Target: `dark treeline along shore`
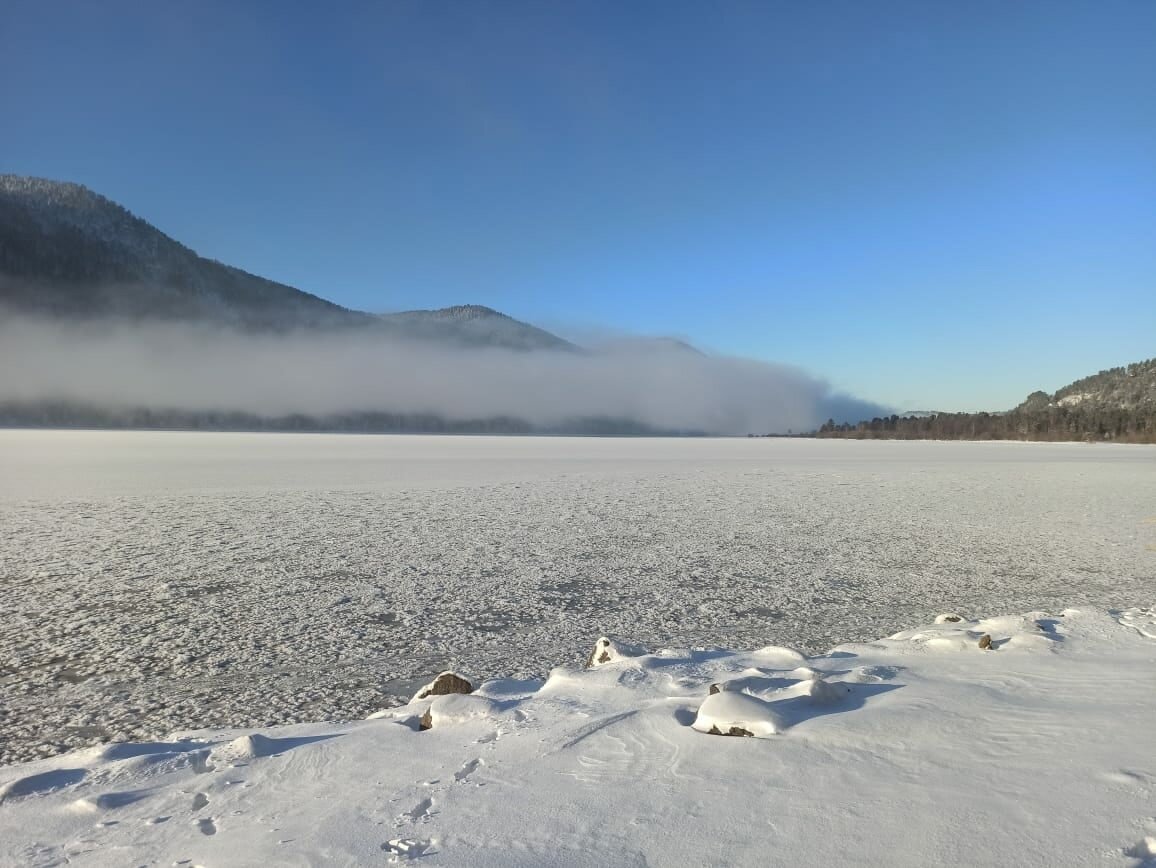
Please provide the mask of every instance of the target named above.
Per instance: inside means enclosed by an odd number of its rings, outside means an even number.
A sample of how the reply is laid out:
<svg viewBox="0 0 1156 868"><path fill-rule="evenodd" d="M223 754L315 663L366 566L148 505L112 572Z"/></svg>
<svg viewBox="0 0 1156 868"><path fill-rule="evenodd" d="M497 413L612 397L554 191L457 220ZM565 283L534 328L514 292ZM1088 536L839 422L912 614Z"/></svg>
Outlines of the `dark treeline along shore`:
<svg viewBox="0 0 1156 868"><path fill-rule="evenodd" d="M1001 413L932 413L904 416L878 417L855 424L827 422L813 435L823 438L1070 441L1108 441L1134 443L1156 443L1156 358L1110 369L1074 382L1052 394L1036 391L1014 409Z"/></svg>
<svg viewBox="0 0 1156 868"><path fill-rule="evenodd" d="M450 419L436 414L363 412L316 415L297 413L265 416L252 413L220 411L194 411L140 407L111 408L71 401L0 401L0 428L48 428L71 429L214 431L249 432L448 434L642 437L647 436L705 436L703 432L689 430L673 432L650 427L630 419L599 417L574 418L552 426L534 425L516 417L502 416L468 419Z"/></svg>

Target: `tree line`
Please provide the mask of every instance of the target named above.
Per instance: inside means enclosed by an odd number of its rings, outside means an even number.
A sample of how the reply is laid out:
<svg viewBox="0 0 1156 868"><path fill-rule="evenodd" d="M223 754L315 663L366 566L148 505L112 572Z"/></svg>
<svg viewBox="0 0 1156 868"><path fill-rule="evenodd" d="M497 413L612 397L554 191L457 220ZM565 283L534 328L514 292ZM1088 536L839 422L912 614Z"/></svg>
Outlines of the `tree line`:
<svg viewBox="0 0 1156 868"><path fill-rule="evenodd" d="M140 429L269 432L298 432L525 435L534 434L581 436L698 436L703 432L660 430L630 419L609 417L579 417L548 425L536 425L526 420L508 416L456 419L428 413L354 412L322 415L294 414L267 416L240 411L186 410L172 408L112 407L69 401L38 400L0 402L0 428L59 428Z"/></svg>
<svg viewBox="0 0 1156 868"><path fill-rule="evenodd" d="M823 424L814 435L823 438L877 439L1010 440L1045 441L1109 441L1135 443L1156 443L1156 406L1142 412L1081 407L1051 407L1044 412L972 413L945 413L926 416L890 417L838 424L831 420Z"/></svg>

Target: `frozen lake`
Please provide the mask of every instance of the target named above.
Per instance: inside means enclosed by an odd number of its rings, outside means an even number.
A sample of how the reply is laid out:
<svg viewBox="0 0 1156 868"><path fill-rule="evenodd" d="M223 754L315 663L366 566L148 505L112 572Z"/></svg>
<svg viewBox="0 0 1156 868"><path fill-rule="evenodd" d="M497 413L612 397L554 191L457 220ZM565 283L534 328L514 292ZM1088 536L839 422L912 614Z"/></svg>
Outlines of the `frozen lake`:
<svg viewBox="0 0 1156 868"><path fill-rule="evenodd" d="M543 674L554 664L578 662L601 632L650 645L800 646L808 652L883 635L951 610L974 616L1088 604L1111 608L1152 603L1156 593L1156 447L1059 444L436 437L128 432L0 431L0 762L16 761L106 738L149 738L180 728L357 718L384 706L448 664L480 676Z"/></svg>

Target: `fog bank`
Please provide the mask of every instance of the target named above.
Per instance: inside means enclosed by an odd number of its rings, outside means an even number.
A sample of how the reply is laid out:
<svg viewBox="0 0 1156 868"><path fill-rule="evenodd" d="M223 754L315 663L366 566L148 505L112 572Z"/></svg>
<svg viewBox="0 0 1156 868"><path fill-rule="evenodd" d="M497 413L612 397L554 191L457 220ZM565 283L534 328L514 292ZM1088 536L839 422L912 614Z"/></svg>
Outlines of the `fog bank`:
<svg viewBox="0 0 1156 868"><path fill-rule="evenodd" d="M570 420L593 417L626 419L661 430L737 434L811 430L829 417L852 422L886 412L882 407L832 392L828 384L795 367L700 353L678 342L637 340L582 353L456 347L425 341L395 339L360 330L273 335L245 333L207 326L147 323L72 323L7 315L0 320L0 402L65 401L114 408L141 407L190 411L236 411L271 417L296 413L314 416L362 412L432 414L451 419L514 417L548 429Z"/></svg>

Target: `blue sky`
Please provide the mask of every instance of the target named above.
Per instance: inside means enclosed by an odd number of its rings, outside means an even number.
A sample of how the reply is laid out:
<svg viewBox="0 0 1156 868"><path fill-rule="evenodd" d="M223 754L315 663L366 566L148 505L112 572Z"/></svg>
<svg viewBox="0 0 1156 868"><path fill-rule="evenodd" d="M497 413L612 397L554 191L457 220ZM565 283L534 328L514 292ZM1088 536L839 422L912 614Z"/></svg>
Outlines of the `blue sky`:
<svg viewBox="0 0 1156 868"><path fill-rule="evenodd" d="M380 310L479 302L560 331L603 329L682 336L712 350L797 364L860 396L904 409L998 409L1096 370L1156 355L1156 2L679 2L145 3L5 0L0 9L0 170L78 181L116 200L199 252L357 308Z"/></svg>

